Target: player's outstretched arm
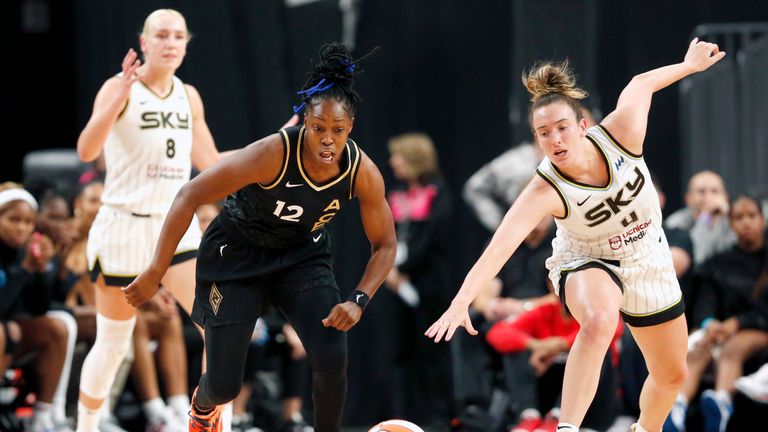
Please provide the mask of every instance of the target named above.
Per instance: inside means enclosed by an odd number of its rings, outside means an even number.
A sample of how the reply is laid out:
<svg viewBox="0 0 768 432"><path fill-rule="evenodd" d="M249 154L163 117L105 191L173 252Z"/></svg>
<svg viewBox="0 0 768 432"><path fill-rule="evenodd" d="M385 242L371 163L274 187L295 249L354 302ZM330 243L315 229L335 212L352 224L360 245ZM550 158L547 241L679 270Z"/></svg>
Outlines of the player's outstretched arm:
<svg viewBox="0 0 768 432"><path fill-rule="evenodd" d="M477 334L471 323L468 312L469 306L483 288L487 286L525 238L544 217L549 214L563 215L565 211L562 202L554 189L542 179L535 176L508 211L484 252L469 272L447 311L424 333L427 337L439 342L444 338L448 342L459 327L464 327L472 336Z"/></svg>
<svg viewBox="0 0 768 432"><path fill-rule="evenodd" d="M140 306L155 294L161 279L170 265L173 256L177 246L190 224L195 211L200 205L215 202L250 184L269 182L277 176L281 168L284 150L281 137L276 133L244 148L234 157L228 157L218 162L183 186L177 194L163 224L154 256L149 268L137 277L134 282L123 289L129 303L134 306Z"/></svg>
<svg viewBox="0 0 768 432"><path fill-rule="evenodd" d="M124 58L122 64L122 76L114 77L106 81L96 96L92 114L87 124L79 136L77 144L77 151L81 160L88 162L95 160L100 154L107 137L115 122L126 106L132 84L138 79L137 70L142 65L135 51L131 48Z"/></svg>
<svg viewBox="0 0 768 432"><path fill-rule="evenodd" d="M658 68L635 76L623 90L618 100L616 109L605 118L601 123L619 142L623 147L636 154L642 154L642 146L646 131L648 114L653 93L662 89L694 73L704 71L722 59L726 55L716 44L700 41L696 38L691 41L683 62Z"/></svg>
<svg viewBox="0 0 768 432"><path fill-rule="evenodd" d="M363 293L368 299L372 298L393 266L396 250L396 238L393 218L388 204L385 197L385 191L383 179L379 170L367 155L363 155L359 172L355 186L355 192L360 204L360 214L365 233L371 245L371 256L362 277L355 290L356 292ZM342 331L346 331L353 327L361 318L362 308L352 301L346 301L334 307L323 321L323 325Z"/></svg>

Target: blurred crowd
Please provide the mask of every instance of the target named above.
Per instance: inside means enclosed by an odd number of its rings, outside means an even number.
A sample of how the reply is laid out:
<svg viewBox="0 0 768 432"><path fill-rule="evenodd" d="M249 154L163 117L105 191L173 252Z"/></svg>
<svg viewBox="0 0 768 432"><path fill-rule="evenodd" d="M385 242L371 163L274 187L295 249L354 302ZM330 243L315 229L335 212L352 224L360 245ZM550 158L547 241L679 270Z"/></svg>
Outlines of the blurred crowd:
<svg viewBox="0 0 768 432"><path fill-rule="evenodd" d="M389 185L387 196L396 224L398 243L396 263L383 286L397 304L389 322L398 348L392 357L390 385L393 389L390 418L407 418L430 430L493 431L555 431L565 360L579 327L554 295L543 263L550 255L555 226L551 218L543 220L474 303L471 311L478 338L460 332L452 344L433 344L421 332L439 317L457 288L452 267L451 223L460 203L453 199L440 173L437 153L431 139L423 133L409 133L389 139L389 164L396 184ZM38 177L23 185L9 182L0 185L0 366L0 430L70 430L76 409L79 368L96 335L94 292L84 251L88 232L98 210L103 183L103 165L96 165L65 184ZM717 172L702 171L689 178L684 207L668 213L664 224L685 301L690 335L688 361L690 373L664 430L737 430L768 402L768 255L766 251L765 200L726 188ZM100 430L185 431L189 397L201 369L202 340L196 328L171 297L162 290L139 311L131 351L112 387L111 403L104 405ZM244 431L307 431L309 370L303 346L290 325L277 315L263 316L254 329L243 391L234 403L233 429ZM621 322L603 366L598 392L583 425L585 430L626 431L638 415L639 391L647 375L641 353ZM542 156L535 143L521 143L484 166L465 183L463 199L491 234L528 181ZM203 231L218 212L218 205L205 205L196 211ZM724 425L707 425L708 409L726 413ZM663 207L665 199L660 183L654 182Z"/></svg>

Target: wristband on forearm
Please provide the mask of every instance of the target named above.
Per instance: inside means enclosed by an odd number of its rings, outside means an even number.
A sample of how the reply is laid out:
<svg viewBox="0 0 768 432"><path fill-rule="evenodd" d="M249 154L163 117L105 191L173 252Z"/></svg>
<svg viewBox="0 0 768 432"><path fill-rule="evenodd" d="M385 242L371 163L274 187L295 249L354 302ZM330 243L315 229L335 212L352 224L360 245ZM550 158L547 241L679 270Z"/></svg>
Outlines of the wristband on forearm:
<svg viewBox="0 0 768 432"><path fill-rule="evenodd" d="M370 299L367 294L358 290L354 290L348 298L348 301L351 301L359 306L364 311Z"/></svg>

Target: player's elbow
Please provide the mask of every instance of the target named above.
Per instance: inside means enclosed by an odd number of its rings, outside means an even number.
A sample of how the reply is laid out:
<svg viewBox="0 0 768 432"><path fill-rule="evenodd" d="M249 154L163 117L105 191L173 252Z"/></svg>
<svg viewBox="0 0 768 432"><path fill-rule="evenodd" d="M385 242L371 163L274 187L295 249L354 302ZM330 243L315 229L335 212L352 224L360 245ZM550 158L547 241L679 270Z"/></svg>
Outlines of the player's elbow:
<svg viewBox="0 0 768 432"><path fill-rule="evenodd" d="M77 142L77 154L80 160L84 162L91 162L95 160L99 155L99 151L94 151L93 146L90 146L87 139L81 134Z"/></svg>
<svg viewBox="0 0 768 432"><path fill-rule="evenodd" d="M195 189L191 185L191 183L186 183L181 187L177 193L173 203L173 207L180 207L186 209L190 209L193 211L195 211L199 205L203 204L198 198L195 193Z"/></svg>

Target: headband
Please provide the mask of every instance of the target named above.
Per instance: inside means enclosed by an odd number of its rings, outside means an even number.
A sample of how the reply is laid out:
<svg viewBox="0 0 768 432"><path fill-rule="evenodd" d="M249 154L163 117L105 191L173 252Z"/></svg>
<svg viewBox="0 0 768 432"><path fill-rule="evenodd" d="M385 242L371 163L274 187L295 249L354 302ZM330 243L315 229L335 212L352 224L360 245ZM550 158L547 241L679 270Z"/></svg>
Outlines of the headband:
<svg viewBox="0 0 768 432"><path fill-rule="evenodd" d="M0 206L4 206L4 205L13 201L23 201L27 203L36 211L38 210L38 206L37 202L34 198L30 193L23 189L17 188L13 188L11 189L7 189L0 192Z"/></svg>

